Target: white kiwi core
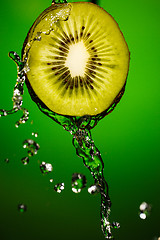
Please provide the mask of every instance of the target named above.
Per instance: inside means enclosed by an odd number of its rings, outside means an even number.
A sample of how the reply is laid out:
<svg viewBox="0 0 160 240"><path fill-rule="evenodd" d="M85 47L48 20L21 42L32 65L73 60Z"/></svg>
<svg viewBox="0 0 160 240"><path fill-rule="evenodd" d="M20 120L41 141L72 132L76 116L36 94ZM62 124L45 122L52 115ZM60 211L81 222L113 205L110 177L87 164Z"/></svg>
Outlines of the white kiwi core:
<svg viewBox="0 0 160 240"><path fill-rule="evenodd" d="M74 77L79 76L84 77L85 69L87 62L89 58L89 54L85 46L83 41L79 41L81 42L75 43L70 45L69 52L66 60L65 65L70 71L72 77Z"/></svg>

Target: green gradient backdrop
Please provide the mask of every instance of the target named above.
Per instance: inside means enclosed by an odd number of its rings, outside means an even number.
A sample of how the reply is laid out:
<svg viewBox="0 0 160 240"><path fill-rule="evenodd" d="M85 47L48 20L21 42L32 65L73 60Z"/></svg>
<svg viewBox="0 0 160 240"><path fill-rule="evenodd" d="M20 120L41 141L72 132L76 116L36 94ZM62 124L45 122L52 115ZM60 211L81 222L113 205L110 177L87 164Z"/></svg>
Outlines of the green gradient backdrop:
<svg viewBox="0 0 160 240"><path fill-rule="evenodd" d="M101 1L100 5L106 9L117 21L127 41L131 54L130 70L125 95L115 110L98 124L92 132L93 137L97 146L101 152L105 165L105 177L109 185L112 204L111 220L121 222L121 228L113 231L117 240L152 240L154 236L160 236L160 172L159 149L159 93L160 83L159 79L160 35L160 0L136 0L132 1L124 0ZM57 124L41 113L31 100L25 86L24 105L30 112L30 121L16 129L13 124L21 117L20 113L0 119L1 142L0 147L0 240L6 240L49 239L60 240L64 239L75 240L83 239L102 240L104 239L100 226L100 196L90 196L85 188L80 194L74 194L71 190L71 176L73 172L80 172L86 175L88 180L88 187L93 181L88 171L83 165L82 160L76 156L75 151L71 143L72 137ZM16 0L6 0L1 2L0 15L0 27L1 31L0 44L1 65L0 78L0 108L12 109L11 99L16 77L16 66L8 57L8 52L12 50L16 51L20 54L23 42L30 27L38 15L51 4L51 0L30 0L26 1ZM23 166L20 159L26 155L26 150L22 148L22 141L31 137L32 130L39 133L37 140L41 147L37 156L32 157L28 166ZM152 204L153 210L150 218L143 221L138 216L139 205L143 200ZM50 175L44 176L40 173L39 164L42 160L53 164L53 171ZM55 184L61 181L65 181L65 190L60 194L54 192L53 185L48 180L52 176ZM21 215L17 210L18 203L27 203L28 211ZM4 162L5 157L10 159L8 164Z"/></svg>

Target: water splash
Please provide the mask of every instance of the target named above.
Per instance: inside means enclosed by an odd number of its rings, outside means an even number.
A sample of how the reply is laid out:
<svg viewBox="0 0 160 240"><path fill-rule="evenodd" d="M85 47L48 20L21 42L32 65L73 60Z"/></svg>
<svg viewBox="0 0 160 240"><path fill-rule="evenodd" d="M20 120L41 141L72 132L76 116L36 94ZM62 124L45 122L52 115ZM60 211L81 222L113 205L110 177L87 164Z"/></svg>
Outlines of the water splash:
<svg viewBox="0 0 160 240"><path fill-rule="evenodd" d="M112 227L116 229L120 228L120 223L116 222L113 222L112 225Z"/></svg>
<svg viewBox="0 0 160 240"><path fill-rule="evenodd" d="M24 140L23 144L23 148L27 148L28 150L28 156L30 157L38 153L39 148L40 148L39 144L34 141L35 140L29 139L25 139L27 140Z"/></svg>
<svg viewBox="0 0 160 240"><path fill-rule="evenodd" d="M63 3L67 3L67 0L52 0L52 4Z"/></svg>
<svg viewBox="0 0 160 240"><path fill-rule="evenodd" d="M32 136L33 136L37 138L38 137L38 133L36 132L32 132Z"/></svg>
<svg viewBox="0 0 160 240"><path fill-rule="evenodd" d="M139 208L140 211L139 216L142 220L146 219L150 214L151 212L152 206L149 204L145 202L142 202Z"/></svg>
<svg viewBox="0 0 160 240"><path fill-rule="evenodd" d="M100 190L98 186L96 185L91 185L88 189L88 193L90 193L92 195L99 193Z"/></svg>
<svg viewBox="0 0 160 240"><path fill-rule="evenodd" d="M59 124L63 126L64 130L68 131L73 137L72 143L76 150L77 155L83 159L84 165L88 168L92 175L94 180L94 184L99 187L99 192L101 196L101 224L102 230L106 239L114 239L111 231L113 228L112 224L109 219L111 210L111 201L109 196L108 185L104 178L103 172L104 166L100 153L91 137L91 129L95 127L100 120L113 111L116 106L120 100L124 92L125 86L117 96L113 104L106 110L100 114L93 116L74 117L72 116L64 116L51 111L38 97L33 90L28 81L27 82L28 89L32 99L37 105L42 112Z"/></svg>
<svg viewBox="0 0 160 240"><path fill-rule="evenodd" d="M23 60L27 69L29 69L27 60L28 60L30 52L29 54L29 52L32 46L35 41L41 41L44 35L48 35L53 31L57 31L57 30L59 26L59 21L64 21L68 20L70 13L71 9L71 5L65 1L62 1L64 3L60 5L61 1L57 1L53 1L51 6L44 11L40 15L37 19L32 27L32 31L30 34L32 37L26 38L25 43L22 50ZM49 8L54 8L54 13L53 15ZM40 21L45 18L46 20L44 25L43 22L44 21ZM59 4L55 4L58 2ZM35 30L36 27L36 32ZM47 14L47 18L46 16Z"/></svg>
<svg viewBox="0 0 160 240"><path fill-rule="evenodd" d="M54 190L59 193L61 193L64 189L64 183L58 183L60 184L56 184L54 187Z"/></svg>
<svg viewBox="0 0 160 240"><path fill-rule="evenodd" d="M18 207L18 211L22 213L26 212L27 210L27 206L24 204L19 204Z"/></svg>
<svg viewBox="0 0 160 240"><path fill-rule="evenodd" d="M9 163L9 159L7 157L4 161L7 163Z"/></svg>
<svg viewBox="0 0 160 240"><path fill-rule="evenodd" d="M27 165L29 162L29 157L23 157L21 160L21 162L24 164L22 165Z"/></svg>
<svg viewBox="0 0 160 240"><path fill-rule="evenodd" d="M28 120L29 116L29 113L27 109L23 108L22 109L23 97L24 90L23 90L25 79L26 78L25 75L28 70L27 69L25 66L24 62L21 61L19 55L15 52L11 51L9 54L9 57L16 63L17 67L17 78L15 86L13 91L13 95L12 99L13 103L13 108L10 110L8 110L0 109L0 117L9 115L15 113L20 110L24 113L23 114L19 121L16 122L15 126L18 128L20 124L24 123Z"/></svg>
<svg viewBox="0 0 160 240"><path fill-rule="evenodd" d="M44 34L49 34L53 31L55 31L58 26L58 21L66 21L70 14L71 8L71 4L67 4L62 8L61 14L54 16L50 15L46 29L43 28L43 24L40 24L42 18L46 12L42 13L34 24L39 24L39 26L39 31L31 33L33 39L26 39L26 45L24 44L25 47L22 49L23 61L19 59L21 58L14 52L10 52L10 56L14 61L17 65L18 78L15 86L12 101L13 99L13 109L8 111L3 109L0 110L0 116L6 116L13 113L17 112L19 110L23 110L23 116L16 124L17 127L26 120L28 120L27 109L26 113L22 107L23 99L23 88L24 82L26 82L29 92L32 98L36 103L41 111L63 127L67 131L72 135L73 139L73 146L75 147L77 155L83 159L84 164L89 170L93 177L95 186L98 186L101 197L101 222L102 230L106 239L113 239L111 231L113 224L111 224L109 219L111 208L111 203L108 190L108 185L104 178L103 172L104 166L100 153L91 137L91 129L96 126L97 123L108 114L113 111L117 104L120 100L124 92L125 86L123 88L114 101L114 102L107 110L102 113L95 116L72 117L68 116L63 116L59 114L53 112L48 109L35 94L28 81L25 77L26 74L29 70L27 62L28 58L29 52L34 41L40 41ZM28 153L31 157L38 152L39 146L33 140L29 139L25 141L23 147L29 149ZM42 173L49 173L50 171L46 165L43 161L40 167ZM57 0L58 1L53 1L53 8L55 3L61 2ZM61 3L58 7L60 7Z"/></svg>
<svg viewBox="0 0 160 240"><path fill-rule="evenodd" d="M18 120L15 124L15 127L18 128L20 124L24 124L29 118L29 111L27 109L23 108L20 109L23 111L23 114L19 121Z"/></svg>
<svg viewBox="0 0 160 240"><path fill-rule="evenodd" d="M82 174L78 173L74 173L72 176L72 191L75 193L80 193L82 189L86 186L87 181L85 176Z"/></svg>
<svg viewBox="0 0 160 240"><path fill-rule="evenodd" d="M40 169L43 174L48 174L48 173L53 171L53 167L52 164L48 163L47 163L43 161L40 166Z"/></svg>

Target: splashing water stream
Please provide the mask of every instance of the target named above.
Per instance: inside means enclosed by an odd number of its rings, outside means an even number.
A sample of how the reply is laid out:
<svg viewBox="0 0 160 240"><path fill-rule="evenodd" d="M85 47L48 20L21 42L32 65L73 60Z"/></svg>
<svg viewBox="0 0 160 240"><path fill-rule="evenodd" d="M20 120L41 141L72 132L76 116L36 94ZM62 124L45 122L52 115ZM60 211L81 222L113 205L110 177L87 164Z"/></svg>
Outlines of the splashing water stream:
<svg viewBox="0 0 160 240"><path fill-rule="evenodd" d="M27 71L24 62L21 61L19 55L15 52L11 51L10 53L9 51L9 57L16 63L17 67L17 80L14 88L12 100L13 102L13 108L10 110L8 110L0 109L0 117L9 115L15 113L19 110L20 110L24 113L23 114L19 121L16 122L15 125L18 128L20 124L25 123L29 118L29 113L27 109L23 108L22 109L23 98L24 88L23 90L25 79L25 74Z"/></svg>
<svg viewBox="0 0 160 240"><path fill-rule="evenodd" d="M91 133L91 129L96 126L100 119L101 119L113 110L118 102L114 103L107 111L96 116L89 116L77 117L65 116L55 113L48 109L40 99L39 100L33 90L28 87L32 100L35 101L41 111L45 114L63 127L67 131L73 136L72 143L76 150L76 154L83 159L84 165L88 168L92 175L94 180L95 185L98 186L99 191L101 196L101 224L102 230L106 239L113 239L111 231L112 228L116 228L114 223L112 225L109 219L111 208L111 201L109 196L108 185L104 178L103 170L104 168L104 164L101 155L92 138Z"/></svg>
<svg viewBox="0 0 160 240"><path fill-rule="evenodd" d="M26 74L29 70L26 61L29 50L33 42L30 42L27 50L25 54L24 63L20 58L17 53L13 52L13 51L9 53L9 57L14 60L17 66L17 73L18 77L14 88L12 102L13 100L13 108L9 110L0 109L0 116L6 116L15 113L19 110L23 111L23 116L16 122L15 126L17 127L21 124L26 122L29 118L29 114L28 110L22 107L24 90L23 89L25 81L32 99L38 106L41 111L45 114L63 127L67 131L72 135L72 143L76 150L76 154L83 159L83 162L90 172L94 180L94 185L97 186L99 192L101 196L101 222L102 230L106 239L113 239L111 231L112 228L117 228L119 227L118 223L111 224L109 219L111 208L111 201L109 196L108 185L104 178L103 169L104 171L104 164L100 152L96 146L92 138L91 133L91 129L96 126L98 122L113 110L121 98L124 91L124 87L122 90L116 98L116 99L109 109L95 116L86 116L80 117L68 116L64 116L51 111L37 96L31 87L30 84L26 78ZM36 142L30 139L26 139L23 144L23 147L28 148L28 153L30 157L37 153L39 146ZM49 32L40 32L35 35L34 41L41 41L41 34L49 34L53 29L50 24L49 28ZM48 170L45 164L41 164L40 170L44 173L52 171L52 169ZM62 19L58 19L52 20L52 25L59 20L65 21L69 15L65 15ZM60 3L62 1L53 1L52 4L55 4L56 2ZM66 9L66 13L69 14L70 9Z"/></svg>
<svg viewBox="0 0 160 240"><path fill-rule="evenodd" d="M112 235L111 230L113 226L110 222L109 218L111 209L111 203L108 190L108 185L104 178L103 170L104 166L101 155L92 138L91 133L91 129L96 126L99 121L100 120L113 110L121 97L121 92L116 102L106 111L98 115L94 116L73 117L69 116L64 116L53 112L47 108L44 104L36 95L29 85L29 82L26 81L27 86L32 99L38 106L41 111L60 125L73 136L72 143L76 150L76 154L83 159L84 165L88 168L92 175L96 186L98 186L99 191L101 196L101 222L102 230L106 239L113 239ZM25 75L26 69L24 63L20 59L18 55L14 52L10 52L9 56L16 62L18 71L18 76L17 81L15 86L12 101L13 99L13 109L9 110L0 110L0 116L6 116L15 113L19 110L23 110L23 116L16 124L17 127L19 124L24 123L28 120L28 110L22 108L23 96L23 88L25 80ZM33 155L36 154L39 148L35 141L29 139L24 141L23 146L29 149L29 155ZM34 151L32 151L33 145L34 147Z"/></svg>

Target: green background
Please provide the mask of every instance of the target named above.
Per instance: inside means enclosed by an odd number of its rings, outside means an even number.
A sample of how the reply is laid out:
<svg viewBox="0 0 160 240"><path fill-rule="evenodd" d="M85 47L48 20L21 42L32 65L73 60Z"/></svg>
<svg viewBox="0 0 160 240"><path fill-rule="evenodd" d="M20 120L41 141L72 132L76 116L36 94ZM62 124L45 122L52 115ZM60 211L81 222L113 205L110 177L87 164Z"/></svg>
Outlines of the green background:
<svg viewBox="0 0 160 240"><path fill-rule="evenodd" d="M100 5L112 15L118 23L128 44L131 54L130 69L125 93L121 101L113 112L102 120L92 131L93 138L102 155L105 166L104 174L109 186L109 190L112 203L111 220L120 222L121 228L113 231L116 240L151 240L156 236L160 236L160 179L159 138L159 121L160 117L159 106L159 96L160 80L159 76L160 40L160 0L136 0L132 1L124 0L117 0L107 1L101 0ZM16 129L14 123L21 117L21 112L0 119L0 132L1 136L0 149L0 240L50 239L59 240L65 239L74 240L84 239L100 240L104 239L100 226L100 195L93 196L87 193L87 188L77 195L71 191L71 174L77 171L86 175L88 182L88 187L93 181L88 170L83 166L82 159L78 158L72 145L72 136L61 127L39 111L37 107L30 97L25 86L24 101L23 106L29 110L30 118L28 122ZM1 2L0 15L0 27L1 31L0 44L1 67L0 76L0 108L11 109L12 103L11 98L16 79L16 65L8 57L8 52L12 50L20 54L23 42L30 27L39 14L51 4L51 0L30 0L26 1L16 0L6 0ZM27 151L22 148L22 141L28 138L33 138L31 132L39 132L37 140L41 147L37 155L30 159L30 163L25 167L21 162L21 158L27 155ZM145 220L140 219L138 213L139 206L143 200L153 205L150 217ZM53 163L53 172L45 176L40 173L39 164L43 161ZM60 195L52 189L59 182L65 182L65 189ZM18 212L17 206L20 202L26 204L28 209L24 214ZM9 163L4 162L4 158L9 158ZM53 177L53 183L48 182Z"/></svg>

